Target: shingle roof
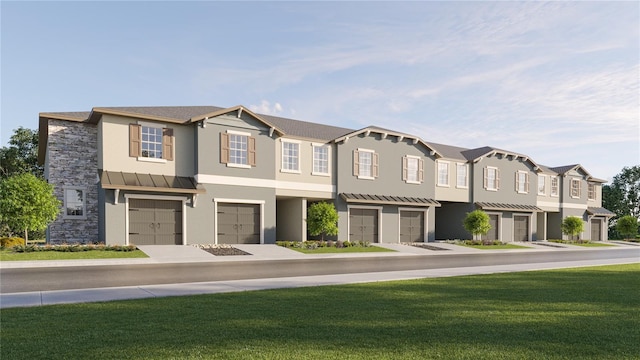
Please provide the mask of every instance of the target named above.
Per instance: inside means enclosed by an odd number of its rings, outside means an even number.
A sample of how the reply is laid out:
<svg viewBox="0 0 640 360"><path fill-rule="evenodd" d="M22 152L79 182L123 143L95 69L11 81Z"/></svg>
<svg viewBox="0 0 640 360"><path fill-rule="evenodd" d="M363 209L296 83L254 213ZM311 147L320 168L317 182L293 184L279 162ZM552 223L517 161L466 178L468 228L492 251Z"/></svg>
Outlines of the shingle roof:
<svg viewBox="0 0 640 360"><path fill-rule="evenodd" d="M514 211L537 212L542 212L543 210L536 206L531 205L511 204L500 203L480 202L476 202L477 206L484 210L491 210L510 211Z"/></svg>
<svg viewBox="0 0 640 360"><path fill-rule="evenodd" d="M430 142L427 143L430 145L444 157L454 159L467 160L465 156L461 153L470 149L465 148L448 145Z"/></svg>
<svg viewBox="0 0 640 360"><path fill-rule="evenodd" d="M421 206L440 206L439 202L433 199L425 198L410 197L386 195L357 194L353 193L341 193L340 195L347 203L363 203L386 204Z"/></svg>
<svg viewBox="0 0 640 360"><path fill-rule="evenodd" d="M568 165L556 167L552 167L549 169L556 172L559 174L563 174L572 169L580 165L576 164L572 164L574 165Z"/></svg>
<svg viewBox="0 0 640 360"><path fill-rule="evenodd" d="M259 115L279 128L288 135L292 136L330 141L343 135L352 132L352 129L314 123L267 115Z"/></svg>

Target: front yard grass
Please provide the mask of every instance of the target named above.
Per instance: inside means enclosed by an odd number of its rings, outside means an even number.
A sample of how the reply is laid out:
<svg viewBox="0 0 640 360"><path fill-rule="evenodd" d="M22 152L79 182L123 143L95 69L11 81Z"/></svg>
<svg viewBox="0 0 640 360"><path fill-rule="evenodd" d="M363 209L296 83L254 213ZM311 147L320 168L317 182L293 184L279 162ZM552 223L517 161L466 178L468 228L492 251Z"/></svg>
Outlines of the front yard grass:
<svg viewBox="0 0 640 360"><path fill-rule="evenodd" d="M638 340L640 336L640 264L623 265L374 283L233 293L7 309L1 310L2 336L0 358L7 359L314 359L639 359Z"/></svg>
<svg viewBox="0 0 640 360"><path fill-rule="evenodd" d="M8 249L0 250L0 261L20 261L43 260L61 260L84 259L99 259L122 258L144 258L148 257L145 253L140 250L128 251L97 251L97 250L77 252L69 252L47 251L32 252L16 253Z"/></svg>
<svg viewBox="0 0 640 360"><path fill-rule="evenodd" d="M394 252L394 250L384 248L376 246L362 247L357 247L353 246L353 247L338 248L334 247L324 247L313 249L296 248L288 247L288 249L295 250L307 254L316 254L339 253L347 253L380 252Z"/></svg>

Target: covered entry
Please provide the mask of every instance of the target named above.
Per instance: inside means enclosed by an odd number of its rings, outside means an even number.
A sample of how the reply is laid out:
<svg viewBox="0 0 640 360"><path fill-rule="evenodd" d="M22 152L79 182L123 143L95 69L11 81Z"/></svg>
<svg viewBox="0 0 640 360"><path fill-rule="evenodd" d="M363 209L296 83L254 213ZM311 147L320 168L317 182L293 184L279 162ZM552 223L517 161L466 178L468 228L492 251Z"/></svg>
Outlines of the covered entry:
<svg viewBox="0 0 640 360"><path fill-rule="evenodd" d="M378 242L378 209L356 208L349 208L349 241L367 241L373 243Z"/></svg>
<svg viewBox="0 0 640 360"><path fill-rule="evenodd" d="M223 244L261 244L261 204L233 203L217 203L217 242Z"/></svg>
<svg viewBox="0 0 640 360"><path fill-rule="evenodd" d="M406 243L415 242L424 242L424 237L425 211L414 211L400 210L400 242Z"/></svg>
<svg viewBox="0 0 640 360"><path fill-rule="evenodd" d="M129 209L128 213L129 217L129 243L137 245L183 245L183 202L171 200L143 199L133 198L129 200Z"/></svg>

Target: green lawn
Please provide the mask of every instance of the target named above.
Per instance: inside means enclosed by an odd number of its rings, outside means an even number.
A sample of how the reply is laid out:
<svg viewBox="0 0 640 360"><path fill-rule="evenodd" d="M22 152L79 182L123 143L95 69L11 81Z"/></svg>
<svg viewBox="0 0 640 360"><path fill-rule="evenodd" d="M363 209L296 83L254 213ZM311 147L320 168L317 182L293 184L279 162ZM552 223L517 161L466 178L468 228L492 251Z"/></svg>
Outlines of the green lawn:
<svg viewBox="0 0 640 360"><path fill-rule="evenodd" d="M351 247L342 248L330 247L324 247L311 250L310 249L294 248L287 248L289 249L298 251L307 254L316 254L339 253L344 253L377 252L394 252L394 250L384 248L376 246L364 247L356 246Z"/></svg>
<svg viewBox="0 0 640 360"><path fill-rule="evenodd" d="M302 288L68 305L5 309L0 312L2 339L0 359L374 359L638 359L640 332L640 264L625 265L391 282Z"/></svg>
<svg viewBox="0 0 640 360"><path fill-rule="evenodd" d="M144 258L148 257L145 253L139 250L129 251L95 251L69 252L47 251L20 253L15 253L9 250L0 250L0 261L42 260L58 260L81 259L97 259L120 258Z"/></svg>
<svg viewBox="0 0 640 360"><path fill-rule="evenodd" d="M485 250L489 250L510 249L529 249L529 247L521 246L512 244L490 245L476 245L456 244L458 245L479 249Z"/></svg>

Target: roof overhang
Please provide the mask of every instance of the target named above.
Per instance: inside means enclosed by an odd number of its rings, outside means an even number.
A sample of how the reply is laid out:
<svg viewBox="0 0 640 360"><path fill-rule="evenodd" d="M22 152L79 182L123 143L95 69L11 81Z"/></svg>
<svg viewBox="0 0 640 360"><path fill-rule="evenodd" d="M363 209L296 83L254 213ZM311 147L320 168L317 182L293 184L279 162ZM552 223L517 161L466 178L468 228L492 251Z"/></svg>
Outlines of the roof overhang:
<svg viewBox="0 0 640 360"><path fill-rule="evenodd" d="M146 174L133 173L109 171L101 171L100 176L100 182L103 189L125 190L134 191L153 192L183 194L202 194L207 191L191 177L171 176L166 175Z"/></svg>
<svg viewBox="0 0 640 360"><path fill-rule="evenodd" d="M156 121L177 124L184 124L189 122L181 119L178 119L146 114L131 112L109 108L94 107L91 112L87 120L88 123L97 124L102 116L103 115L112 115L117 116L128 117L152 121Z"/></svg>
<svg viewBox="0 0 640 360"><path fill-rule="evenodd" d="M616 214L605 208L601 207L588 207L586 212L590 215L608 217L612 217L616 215Z"/></svg>
<svg viewBox="0 0 640 360"><path fill-rule="evenodd" d="M441 206L439 202L433 199L426 198L408 197L400 196L378 195L348 193L347 193L341 193L340 197L348 203L373 204L404 205L404 206L437 207Z"/></svg>
<svg viewBox="0 0 640 360"><path fill-rule="evenodd" d="M358 136L361 134L368 136L372 133L380 135L382 139L386 139L387 137L392 136L396 138L399 142L406 139L411 140L414 145L420 143L429 150L431 156L434 156L438 158L442 158L444 156L438 152L435 148L417 136L380 128L373 126L369 126L352 132L344 135L340 137L333 140L336 143L347 142L350 138Z"/></svg>
<svg viewBox="0 0 640 360"><path fill-rule="evenodd" d="M480 208L480 209L485 210L509 211L516 212L520 211L523 212L543 212L543 210L537 206L531 205L512 204L498 203L481 202L477 202L474 204Z"/></svg>
<svg viewBox="0 0 640 360"><path fill-rule="evenodd" d="M504 150L496 149L492 149L486 153L476 157L472 160L475 164L483 159L481 158L492 156L497 156L510 157L514 160L520 159L524 162L528 162L532 165L533 170L539 173L544 171L543 167L539 165L529 157L529 156L517 153Z"/></svg>
<svg viewBox="0 0 640 360"><path fill-rule="evenodd" d="M238 105L233 107L222 109L212 112L206 114L200 115L193 117L189 120L189 123L194 123L208 120L209 119L234 112L237 112L239 117L244 113L248 114L257 120L261 122L277 133L281 136L286 133L274 125L257 114L248 109L241 105Z"/></svg>

